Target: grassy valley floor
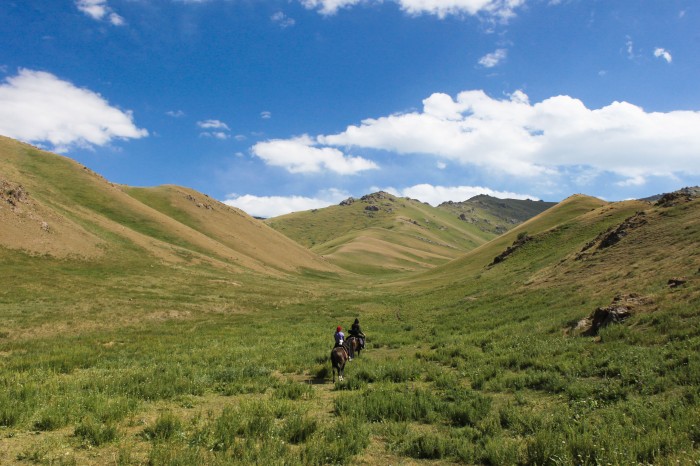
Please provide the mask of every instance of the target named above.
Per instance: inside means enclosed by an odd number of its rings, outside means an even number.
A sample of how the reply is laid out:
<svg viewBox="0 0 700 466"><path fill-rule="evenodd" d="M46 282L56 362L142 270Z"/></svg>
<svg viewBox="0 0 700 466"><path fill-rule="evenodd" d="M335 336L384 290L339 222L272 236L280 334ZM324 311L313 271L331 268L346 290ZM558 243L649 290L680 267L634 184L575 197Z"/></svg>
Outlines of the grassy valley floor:
<svg viewBox="0 0 700 466"><path fill-rule="evenodd" d="M700 317L696 276L683 287L670 289L660 277L651 288L654 305L623 325L604 328L596 338L567 335L570 324L610 301L616 286L600 286L597 293L582 293L575 279L556 284L504 286L491 270L476 278L429 290L384 288L359 280L352 286L329 279L271 280L253 276L232 278L194 267L178 274L157 267L140 277L90 273L81 277L81 264L62 261L48 268L61 268L52 295L37 296L18 274L0 296L4 325L0 341L0 462L51 464L450 464L692 464L700 459L700 393ZM348 326L357 315L369 337L367 351L347 365L345 382L332 385L328 357L335 325ZM47 268L46 259L35 258L36 270L25 264L27 274Z"/></svg>

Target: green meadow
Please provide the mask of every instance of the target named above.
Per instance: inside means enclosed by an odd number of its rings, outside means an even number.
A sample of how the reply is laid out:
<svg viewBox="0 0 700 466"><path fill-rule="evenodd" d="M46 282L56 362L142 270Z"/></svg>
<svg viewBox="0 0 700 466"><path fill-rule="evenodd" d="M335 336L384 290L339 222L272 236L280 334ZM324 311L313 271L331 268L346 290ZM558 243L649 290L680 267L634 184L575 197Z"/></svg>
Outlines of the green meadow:
<svg viewBox="0 0 700 466"><path fill-rule="evenodd" d="M25 248L1 247L0 328L0 464L226 465L231 464L438 464L545 465L700 464L700 200L683 200L667 206L638 202L608 203L583 196L571 197L543 214L441 266L419 273L377 271L357 274L309 262L293 271L258 266L264 252L247 262L227 250L217 251L189 230L170 232L162 221L145 223L125 207L94 207L109 218L127 218L134 229L164 240L180 234L167 254L156 255L134 236L126 237L107 224L31 189L37 204L49 205L101 240L104 254L91 257L42 253ZM368 338L366 351L346 366L344 382L333 383L329 358L335 326L348 327L357 316ZM599 307L608 306L618 294L638 296L631 318L587 336L576 333L575 325ZM627 228L614 245L604 246L604 239L629 219L645 219ZM172 205L146 191L137 192L140 201L167 211ZM524 236L530 238L498 264L493 259ZM192 208L178 213L181 223L195 225ZM306 256L288 244L286 260ZM211 230L207 235L225 245L228 238ZM159 213L144 209L141 215L159 219ZM683 278L680 286L668 286L670 278Z"/></svg>

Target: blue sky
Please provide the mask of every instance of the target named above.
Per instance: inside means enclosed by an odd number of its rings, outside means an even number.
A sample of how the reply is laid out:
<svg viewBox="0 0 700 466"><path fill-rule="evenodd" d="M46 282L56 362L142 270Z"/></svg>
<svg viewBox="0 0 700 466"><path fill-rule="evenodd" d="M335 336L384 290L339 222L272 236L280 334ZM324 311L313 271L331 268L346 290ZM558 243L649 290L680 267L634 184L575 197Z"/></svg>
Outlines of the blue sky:
<svg viewBox="0 0 700 466"><path fill-rule="evenodd" d="M612 200L642 197L700 183L700 2L667 0L256 0L3 0L0 11L0 133L70 156L114 182L137 186L174 184L191 187L254 215L269 216L321 207L381 189L435 204L448 200L461 201L479 193L557 201L577 192Z"/></svg>

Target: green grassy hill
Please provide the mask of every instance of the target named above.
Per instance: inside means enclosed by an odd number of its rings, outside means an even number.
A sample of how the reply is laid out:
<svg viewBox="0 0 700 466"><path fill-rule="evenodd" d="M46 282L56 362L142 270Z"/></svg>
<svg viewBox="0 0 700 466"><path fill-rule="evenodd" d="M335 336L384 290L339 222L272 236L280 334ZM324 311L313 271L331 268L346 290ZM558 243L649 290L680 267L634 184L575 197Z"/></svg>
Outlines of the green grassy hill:
<svg viewBox="0 0 700 466"><path fill-rule="evenodd" d="M430 387L448 397L456 385L466 384L473 395L457 425L427 431L413 425L404 432L408 440L395 439L395 447L412 457L494 464L671 464L691 464L699 458L696 421L700 412L697 392L700 382L700 257L700 198L681 197L659 205L637 201L610 203L577 195L493 241L448 264L396 284L407 292L399 296L388 290L383 302L397 317L394 328L402 330L402 341L420 348L415 353L423 374L435 370ZM602 314L622 310L629 318L591 333L589 327L597 309ZM493 260L511 246L513 251L499 262ZM472 444L460 440L469 431Z"/></svg>
<svg viewBox="0 0 700 466"><path fill-rule="evenodd" d="M12 250L61 257L80 256L87 260L146 260L169 263L205 262L216 267L278 275L304 269L314 269L322 272L337 271L333 266L244 213L193 191L172 186L140 189L115 185L69 159L5 138L0 138L0 180L5 199L1 207L0 245Z"/></svg>
<svg viewBox="0 0 700 466"><path fill-rule="evenodd" d="M509 199L501 199L486 195L479 195L462 202L447 202L440 204L437 208L445 210L457 216L463 221L474 224L484 231L488 231L499 235L511 229L521 223L556 205L555 202Z"/></svg>
<svg viewBox="0 0 700 466"><path fill-rule="evenodd" d="M416 271L391 275L371 264L360 274L346 273L257 221L191 190L170 186L143 189L113 185L73 161L0 138L0 422L0 464L162 465L241 464L697 464L700 454L700 201L694 189L664 197L656 203L633 201L611 203L581 195L573 196L492 240L452 224L456 216L409 200L384 198L321 210L290 225L301 231L320 213L321 224L307 227L330 256L351 245L369 262L392 248L393 267ZM366 350L346 366L344 382L332 384L328 358L335 326L347 327L358 316L368 337ZM459 239L475 241L465 253L447 254ZM596 315L618 321L592 332ZM347 227L366 220L359 232Z"/></svg>
<svg viewBox="0 0 700 466"><path fill-rule="evenodd" d="M354 272L367 275L409 273L434 267L456 258L468 251L483 244L517 223L540 212L553 204L510 200L491 202L492 198L475 198L473 202L445 204L439 208L407 198L399 198L387 193L379 192L356 199L349 199L337 206L290 214L266 220L267 224L339 266Z"/></svg>

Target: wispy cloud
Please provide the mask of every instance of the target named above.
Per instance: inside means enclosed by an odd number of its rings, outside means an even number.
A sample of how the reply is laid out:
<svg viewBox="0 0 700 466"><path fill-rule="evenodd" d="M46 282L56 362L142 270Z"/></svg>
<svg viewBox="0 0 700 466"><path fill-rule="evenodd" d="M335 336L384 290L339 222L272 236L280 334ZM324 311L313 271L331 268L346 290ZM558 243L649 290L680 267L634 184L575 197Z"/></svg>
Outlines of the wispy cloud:
<svg viewBox="0 0 700 466"><path fill-rule="evenodd" d="M644 176L634 176L618 182L617 181L616 185L621 187L625 187L640 186L645 185L647 181Z"/></svg>
<svg viewBox="0 0 700 466"><path fill-rule="evenodd" d="M75 0L75 4L78 9L79 10L93 19L99 21L106 20L115 26L121 26L125 24L125 20L119 15L108 5L107 0Z"/></svg>
<svg viewBox="0 0 700 466"><path fill-rule="evenodd" d="M362 0L300 0L305 7L309 9L317 9L322 15L332 15L338 12L339 9L355 5L364 1Z"/></svg>
<svg viewBox="0 0 700 466"><path fill-rule="evenodd" d="M208 120L198 121L196 125L203 129L221 129L229 131L230 129L227 124L222 121L214 119L210 119Z"/></svg>
<svg viewBox="0 0 700 466"><path fill-rule="evenodd" d="M228 133L221 131L211 131L209 132L201 132L200 135L201 137L218 139L221 140L225 140L230 138L230 135Z"/></svg>
<svg viewBox="0 0 700 466"><path fill-rule="evenodd" d="M506 59L507 55L507 49L497 49L497 50L482 57L479 59L478 63L485 68L492 68L498 65Z"/></svg>
<svg viewBox="0 0 700 466"><path fill-rule="evenodd" d="M264 111L260 113L262 119L271 119L272 117L272 113L269 111Z"/></svg>
<svg viewBox="0 0 700 466"><path fill-rule="evenodd" d="M57 152L66 152L72 146L88 147L93 145L103 146L115 139L136 139L148 136L148 131L137 127L134 123L132 113L113 107L100 95L87 89L80 88L49 73L45 72L22 69L18 75L7 78L4 84L0 84L0 134L30 142L49 142Z"/></svg>
<svg viewBox="0 0 700 466"><path fill-rule="evenodd" d="M625 44L625 48L627 56L628 59L632 60L636 58L636 56L634 50L634 44L633 40L629 37L627 37L627 40Z"/></svg>
<svg viewBox="0 0 700 466"><path fill-rule="evenodd" d="M453 15L482 15L505 20L515 15L515 10L526 3L526 0L392 0L405 12L412 15L428 14L443 18ZM316 9L323 15L334 15L341 9L363 3L370 4L379 4L382 0L299 0L305 7L311 9Z"/></svg>
<svg viewBox="0 0 700 466"><path fill-rule="evenodd" d="M172 111L167 111L166 114L167 115L174 118L180 118L185 116L185 112L181 110L174 110Z"/></svg>
<svg viewBox="0 0 700 466"><path fill-rule="evenodd" d="M219 120L213 119L199 121L196 123L199 128L209 130L200 133L200 137L212 138L221 140L225 140L231 138L229 133L230 129L228 125L224 122Z"/></svg>
<svg viewBox="0 0 700 466"><path fill-rule="evenodd" d="M668 63L672 63L672 56L670 52L663 48L659 47L656 47L654 51L654 56L658 58L662 58L664 60Z"/></svg>
<svg viewBox="0 0 700 466"><path fill-rule="evenodd" d="M283 29L294 26L296 22L293 18L288 17L286 14L281 11L278 11L271 16L271 20L278 25Z"/></svg>

